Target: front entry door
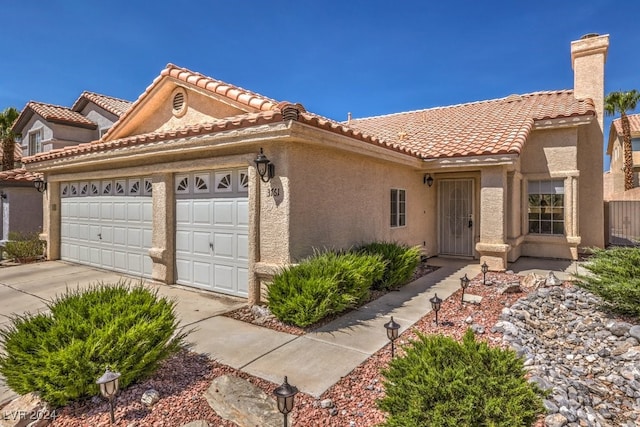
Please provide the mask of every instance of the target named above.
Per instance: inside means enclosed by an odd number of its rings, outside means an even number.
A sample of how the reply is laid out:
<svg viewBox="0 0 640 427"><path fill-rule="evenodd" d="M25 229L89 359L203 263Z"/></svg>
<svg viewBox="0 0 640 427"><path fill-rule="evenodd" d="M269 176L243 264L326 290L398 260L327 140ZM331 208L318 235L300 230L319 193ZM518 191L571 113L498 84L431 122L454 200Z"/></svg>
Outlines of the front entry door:
<svg viewBox="0 0 640 427"><path fill-rule="evenodd" d="M439 180L439 234L440 254L446 255L465 256L473 256L473 231L474 227L473 216L473 179L452 179L450 180Z"/></svg>

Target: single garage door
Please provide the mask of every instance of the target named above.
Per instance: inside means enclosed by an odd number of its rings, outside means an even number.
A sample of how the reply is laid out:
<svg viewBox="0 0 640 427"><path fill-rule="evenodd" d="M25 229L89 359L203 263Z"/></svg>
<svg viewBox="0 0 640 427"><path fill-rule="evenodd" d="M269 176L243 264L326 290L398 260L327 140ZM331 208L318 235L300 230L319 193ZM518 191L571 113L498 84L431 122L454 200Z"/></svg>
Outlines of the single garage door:
<svg viewBox="0 0 640 427"><path fill-rule="evenodd" d="M148 251L151 246L152 226L152 217L151 178L135 178L61 184L61 259L73 262L116 271L130 275L150 278L152 266Z"/></svg>
<svg viewBox="0 0 640 427"><path fill-rule="evenodd" d="M177 283L246 298L248 291L248 200L247 194L248 182L247 169L226 171L204 172L176 175L175 180L176 204L176 251Z"/></svg>

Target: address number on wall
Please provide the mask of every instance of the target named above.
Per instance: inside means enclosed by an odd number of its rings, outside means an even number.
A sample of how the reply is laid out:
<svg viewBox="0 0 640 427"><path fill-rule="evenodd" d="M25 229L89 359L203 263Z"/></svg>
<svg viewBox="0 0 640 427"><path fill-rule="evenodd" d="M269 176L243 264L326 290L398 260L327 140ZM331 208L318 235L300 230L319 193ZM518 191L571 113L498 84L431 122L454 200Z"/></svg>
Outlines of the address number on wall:
<svg viewBox="0 0 640 427"><path fill-rule="evenodd" d="M268 196L271 197L276 197L280 196L280 188L271 188L267 190L268 192Z"/></svg>

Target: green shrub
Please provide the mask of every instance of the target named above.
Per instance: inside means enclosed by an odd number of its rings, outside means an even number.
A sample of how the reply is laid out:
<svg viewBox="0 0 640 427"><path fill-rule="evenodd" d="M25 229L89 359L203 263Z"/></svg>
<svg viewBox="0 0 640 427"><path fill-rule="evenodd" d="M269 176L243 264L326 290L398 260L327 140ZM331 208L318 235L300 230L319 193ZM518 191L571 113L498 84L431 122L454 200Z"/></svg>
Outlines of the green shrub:
<svg viewBox="0 0 640 427"><path fill-rule="evenodd" d="M12 232L8 234L9 240L5 243L4 250L6 253L8 258L21 262L42 256L45 242L39 239L39 233L24 233Z"/></svg>
<svg viewBox="0 0 640 427"><path fill-rule="evenodd" d="M146 289L140 284L134 285L121 281L114 285L96 284L85 290L68 291L48 305L50 313L20 316L13 319L12 324L0 331L0 337L4 343L4 352L0 356L0 373L5 377L7 385L19 394L37 392L46 401L55 406L65 405L72 400L98 394L99 389L95 382L104 372L107 365L111 370L121 372L120 383L123 388L153 373L160 362L180 349L186 334L176 332L178 325L174 312L175 302L157 296L157 292Z"/></svg>
<svg viewBox="0 0 640 427"><path fill-rule="evenodd" d="M451 338L439 335L429 337L420 335L416 341L406 347L406 355L392 360L388 368L384 370L386 396L378 402L378 407L389 414L385 426L457 426L530 426L543 411L541 392L537 386L526 381L523 363L513 351L489 347L485 342L476 342L472 331L468 330L460 344Z"/></svg>
<svg viewBox="0 0 640 427"><path fill-rule="evenodd" d="M332 314L338 313L355 306L367 299L373 282L380 279L384 273L385 263L380 256L363 254L325 252L316 254L297 265L285 268L275 276L268 289L268 304L271 311L279 320L302 327L308 326Z"/></svg>
<svg viewBox="0 0 640 427"><path fill-rule="evenodd" d="M381 289L385 290L392 289L396 289L407 283L412 276L416 268L420 262L420 249L417 247L412 247L390 242L375 242L360 247L356 251L373 255L380 254L387 263L384 274L381 280L374 282L373 289Z"/></svg>
<svg viewBox="0 0 640 427"><path fill-rule="evenodd" d="M587 275L579 275L578 285L591 292L602 297L604 307L620 314L635 316L640 318L640 248L613 248L611 249L593 249L593 256L583 266L593 274Z"/></svg>

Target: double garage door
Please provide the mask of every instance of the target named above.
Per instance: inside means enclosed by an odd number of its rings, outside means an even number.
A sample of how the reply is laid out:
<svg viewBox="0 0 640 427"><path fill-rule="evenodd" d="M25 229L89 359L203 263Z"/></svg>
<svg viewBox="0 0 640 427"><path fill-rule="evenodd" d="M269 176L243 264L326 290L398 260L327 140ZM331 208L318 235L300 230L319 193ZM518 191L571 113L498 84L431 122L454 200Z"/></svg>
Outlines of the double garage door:
<svg viewBox="0 0 640 427"><path fill-rule="evenodd" d="M61 185L61 259L124 273L129 275L150 278L152 265L148 252L151 246L152 224L151 179L136 179L77 183L66 183Z"/></svg>
<svg viewBox="0 0 640 427"><path fill-rule="evenodd" d="M204 172L175 175L176 215L176 283L242 297L247 297L248 269L248 172L244 169L216 172ZM116 271L135 276L150 278L152 263L148 253L151 246L152 226L152 187L150 178L137 178L95 182L65 183L61 185L61 259Z"/></svg>

